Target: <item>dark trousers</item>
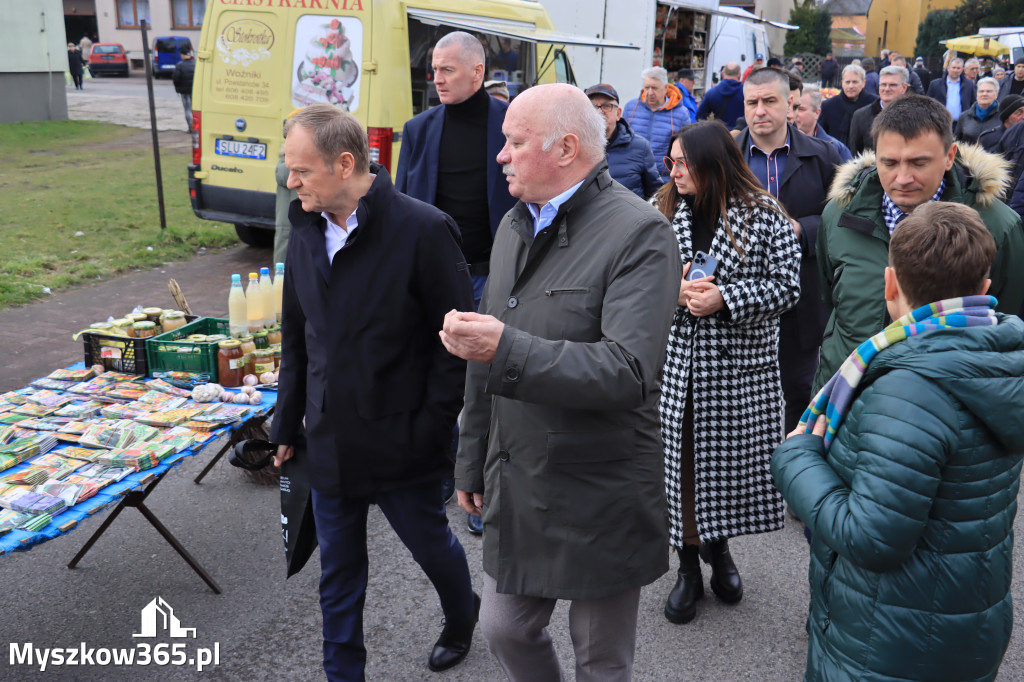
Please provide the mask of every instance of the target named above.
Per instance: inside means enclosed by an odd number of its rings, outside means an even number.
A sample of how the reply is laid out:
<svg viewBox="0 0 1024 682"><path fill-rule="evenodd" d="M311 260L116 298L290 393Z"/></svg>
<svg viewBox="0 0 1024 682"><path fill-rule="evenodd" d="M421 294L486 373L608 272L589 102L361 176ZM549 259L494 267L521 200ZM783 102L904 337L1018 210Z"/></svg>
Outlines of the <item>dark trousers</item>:
<svg viewBox="0 0 1024 682"><path fill-rule="evenodd" d="M808 349L802 346L799 322L795 312L791 311L781 315L780 325L779 360L782 390L785 403L785 435L796 428L800 418L812 399L811 388L819 360L819 346Z"/></svg>
<svg viewBox="0 0 1024 682"><path fill-rule="evenodd" d="M370 498L353 499L323 494L313 490L312 497L318 542L320 546L322 574L320 586L320 600L323 616L324 668L329 681L364 681L365 653L362 616L368 576L366 513L371 502L378 505L392 527L436 589L447 622L457 624L469 622L475 617L473 595L467 559L462 546L449 528L438 482L379 493Z"/></svg>

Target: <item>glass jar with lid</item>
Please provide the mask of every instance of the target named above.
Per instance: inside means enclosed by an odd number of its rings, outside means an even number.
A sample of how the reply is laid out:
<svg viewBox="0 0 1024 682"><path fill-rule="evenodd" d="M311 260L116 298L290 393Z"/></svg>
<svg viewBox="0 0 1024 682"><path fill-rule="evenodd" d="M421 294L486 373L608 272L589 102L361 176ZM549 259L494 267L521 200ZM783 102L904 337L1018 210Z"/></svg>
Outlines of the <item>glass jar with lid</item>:
<svg viewBox="0 0 1024 682"><path fill-rule="evenodd" d="M281 325L273 325L268 331L268 343L271 348L276 344L280 344L282 342Z"/></svg>
<svg viewBox="0 0 1024 682"><path fill-rule="evenodd" d="M267 348L263 349L257 349L254 354L255 358L254 363L254 369L253 373L259 376L265 373L274 371L274 355L272 350Z"/></svg>
<svg viewBox="0 0 1024 682"><path fill-rule="evenodd" d="M150 307L146 308L143 308L142 313L146 315L146 320L153 322L155 324L159 323L161 316L163 312L163 309L155 307Z"/></svg>
<svg viewBox="0 0 1024 682"><path fill-rule="evenodd" d="M242 385L245 374L245 361L240 341L231 339L218 342L218 383L225 387L238 387Z"/></svg>
<svg viewBox="0 0 1024 682"><path fill-rule="evenodd" d="M112 326L112 332L120 336L133 337L135 336L132 321L126 318L121 318L113 321Z"/></svg>
<svg viewBox="0 0 1024 682"><path fill-rule="evenodd" d="M172 311L165 314L162 319L162 323L163 331L166 332L185 326L186 322L185 313L180 311Z"/></svg>
<svg viewBox="0 0 1024 682"><path fill-rule="evenodd" d="M240 337L239 339L245 359L246 370L246 374L254 374L254 355L256 348L253 337L247 334Z"/></svg>
<svg viewBox="0 0 1024 682"><path fill-rule="evenodd" d="M266 349L270 346L268 339L268 332L264 330L254 333L253 337L256 349Z"/></svg>
<svg viewBox="0 0 1024 682"><path fill-rule="evenodd" d="M155 322L147 321L134 322L133 327L135 332L135 336L139 338L148 338L156 335L157 331Z"/></svg>

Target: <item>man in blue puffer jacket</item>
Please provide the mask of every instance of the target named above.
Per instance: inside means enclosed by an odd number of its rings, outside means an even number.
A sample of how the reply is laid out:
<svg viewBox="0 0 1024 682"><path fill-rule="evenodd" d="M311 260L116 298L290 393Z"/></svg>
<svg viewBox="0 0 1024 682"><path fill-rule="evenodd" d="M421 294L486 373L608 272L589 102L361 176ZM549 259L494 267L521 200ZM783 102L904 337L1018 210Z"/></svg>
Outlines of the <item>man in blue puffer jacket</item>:
<svg viewBox="0 0 1024 682"><path fill-rule="evenodd" d="M1010 588L1013 576L1013 530L1024 446L1024 421L1019 418L1024 399L1024 325L1018 317L995 312L987 278L997 245L976 211L962 204L934 202L919 207L893 230L884 276L886 306L895 323L861 345L816 397L800 425L774 453L771 472L786 501L812 532L806 680L993 681L1008 645L1014 620Z"/></svg>
<svg viewBox="0 0 1024 682"><path fill-rule="evenodd" d="M633 133L628 123L621 119L622 110L619 105L617 91L609 85L602 83L587 88L585 93L605 120L607 141L606 156L611 177L638 195L641 199L648 199L661 185L657 162L654 158L647 140Z"/></svg>
<svg viewBox="0 0 1024 682"><path fill-rule="evenodd" d="M674 135L684 126L693 122L687 109L684 105L682 94L676 86L668 83L667 71L661 67L652 67L642 71L643 86L641 97L632 99L625 104L624 115L634 134L644 138L649 142L654 158L659 159L669 154L669 146ZM669 181L669 173L667 169L659 167L660 180L662 184Z"/></svg>

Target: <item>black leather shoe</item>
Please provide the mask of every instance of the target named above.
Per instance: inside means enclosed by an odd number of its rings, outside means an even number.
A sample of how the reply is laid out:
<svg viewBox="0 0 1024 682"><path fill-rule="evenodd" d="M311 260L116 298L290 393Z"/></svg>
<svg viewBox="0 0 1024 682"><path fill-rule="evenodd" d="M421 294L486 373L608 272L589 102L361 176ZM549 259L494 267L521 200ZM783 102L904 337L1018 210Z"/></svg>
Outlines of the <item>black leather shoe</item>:
<svg viewBox="0 0 1024 682"><path fill-rule="evenodd" d="M480 597L474 593L474 616L470 623L460 626L445 623L441 634L434 646L428 660L428 668L436 673L453 667L462 661L469 652L476 623L478 619L480 606Z"/></svg>
<svg viewBox="0 0 1024 682"><path fill-rule="evenodd" d="M700 553L701 558L712 567L712 576L710 582L711 589L722 601L728 604L735 604L742 600L743 592L743 586L740 576L731 556L726 539L723 539L701 546Z"/></svg>
<svg viewBox="0 0 1024 682"><path fill-rule="evenodd" d="M697 546L689 545L684 545L683 549L678 551L680 558L680 566L676 583L669 595L664 608L665 617L671 622L677 624L683 624L692 621L696 614L696 601L704 597L704 589Z"/></svg>
<svg viewBox="0 0 1024 682"><path fill-rule="evenodd" d="M483 524L481 515L471 514L467 514L467 527L470 533L476 535L481 535L483 532Z"/></svg>

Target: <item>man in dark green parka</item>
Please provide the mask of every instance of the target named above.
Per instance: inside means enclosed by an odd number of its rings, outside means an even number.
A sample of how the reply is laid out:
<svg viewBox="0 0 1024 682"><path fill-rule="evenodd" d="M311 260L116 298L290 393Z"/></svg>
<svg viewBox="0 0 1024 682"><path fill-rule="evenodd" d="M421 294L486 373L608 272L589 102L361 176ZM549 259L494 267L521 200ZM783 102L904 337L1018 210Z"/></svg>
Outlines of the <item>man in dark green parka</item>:
<svg viewBox="0 0 1024 682"><path fill-rule="evenodd" d="M1024 421L1019 417L1024 398L1024 325L1018 317L994 312L985 278L996 244L971 208L936 202L920 209L893 232L891 268L885 268L883 287L891 315L899 321L857 349L857 361L844 364L840 375L826 386L828 433L822 415L811 435L799 426L772 456L772 474L785 499L812 532L809 578L811 596L806 680L971 681L995 679L1012 632L1013 529L1024 445ZM906 327L908 312L918 324Z"/></svg>
<svg viewBox="0 0 1024 682"><path fill-rule="evenodd" d="M1000 156L984 152L980 147L953 144L951 117L943 105L928 97L908 94L892 102L876 117L872 130L876 153L861 155L838 169L819 227L817 246L822 295L829 314L821 348L820 362L811 395L820 389L860 342L881 330L889 321L882 298L882 272L887 263L890 234L893 228L919 205L936 200L965 204L977 210L996 243L997 253L991 269L991 294L999 300L998 311L1017 314L1024 299L1024 238L1019 215L999 200L1008 179L1006 163Z"/></svg>

